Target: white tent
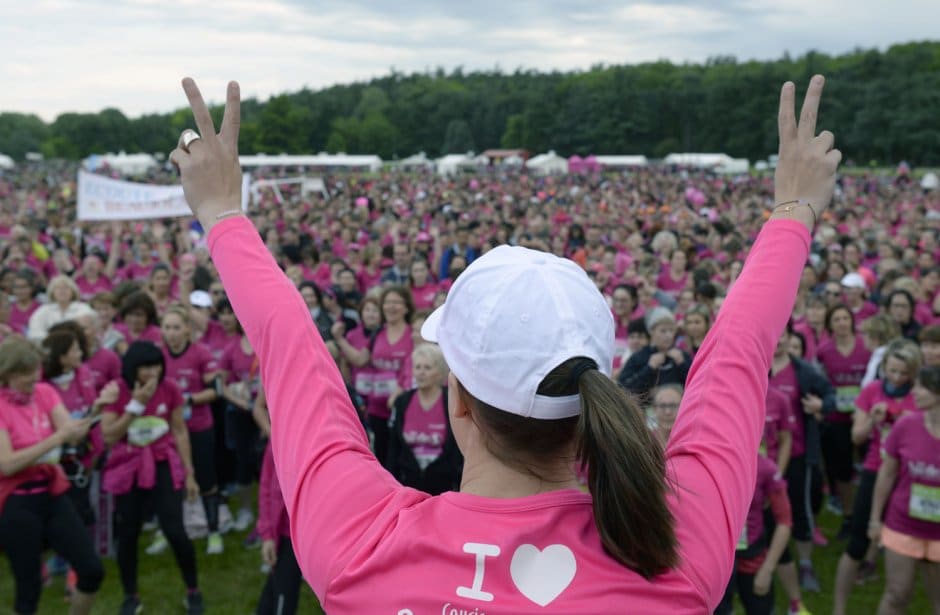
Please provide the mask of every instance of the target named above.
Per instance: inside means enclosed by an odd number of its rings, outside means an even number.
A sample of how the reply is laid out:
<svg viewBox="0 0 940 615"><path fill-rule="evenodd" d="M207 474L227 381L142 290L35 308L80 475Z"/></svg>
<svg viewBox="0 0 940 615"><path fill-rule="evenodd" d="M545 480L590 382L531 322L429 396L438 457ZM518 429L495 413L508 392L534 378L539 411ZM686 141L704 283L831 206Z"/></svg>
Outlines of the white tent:
<svg viewBox="0 0 940 615"><path fill-rule="evenodd" d="M427 158L426 154L423 151L419 153L398 161L394 164L399 168L405 170L417 170L433 168L435 162Z"/></svg>
<svg viewBox="0 0 940 615"><path fill-rule="evenodd" d="M276 155L270 156L262 154L247 156L240 156L239 160L242 167L285 167L292 166L314 168L329 168L334 169L379 171L383 164L381 158L375 155L349 155L342 153L336 154L320 153L316 155Z"/></svg>
<svg viewBox="0 0 940 615"><path fill-rule="evenodd" d="M723 153L674 153L668 155L664 160L665 164L677 165L704 168L713 170L719 173L746 173L749 168L749 160L744 158L735 159Z"/></svg>
<svg viewBox="0 0 940 615"><path fill-rule="evenodd" d="M448 154L436 160L436 170L438 174L446 176L455 175L466 170L472 171L488 165L488 159L484 156L475 156L472 151L466 154Z"/></svg>
<svg viewBox="0 0 940 615"><path fill-rule="evenodd" d="M940 187L940 178L938 178L937 174L933 172L928 172L923 176L921 183L921 187L926 190L934 190Z"/></svg>
<svg viewBox="0 0 940 615"><path fill-rule="evenodd" d="M617 168L640 167L648 166L648 160L646 156L638 155L597 155L595 158L598 164L605 168Z"/></svg>
<svg viewBox="0 0 940 615"><path fill-rule="evenodd" d="M15 164L12 158L4 154L0 153L0 169L14 169Z"/></svg>
<svg viewBox="0 0 940 615"><path fill-rule="evenodd" d="M88 171L94 171L106 165L111 168L117 170L124 175L140 175L160 165L153 155L145 153L127 154L124 151L117 154L110 153L102 155L92 155L85 159L83 164Z"/></svg>
<svg viewBox="0 0 940 615"><path fill-rule="evenodd" d="M542 175L559 174L564 174L568 172L568 160L561 156L557 155L555 151L551 150L549 152L537 155L528 160L525 166L531 171L536 174Z"/></svg>

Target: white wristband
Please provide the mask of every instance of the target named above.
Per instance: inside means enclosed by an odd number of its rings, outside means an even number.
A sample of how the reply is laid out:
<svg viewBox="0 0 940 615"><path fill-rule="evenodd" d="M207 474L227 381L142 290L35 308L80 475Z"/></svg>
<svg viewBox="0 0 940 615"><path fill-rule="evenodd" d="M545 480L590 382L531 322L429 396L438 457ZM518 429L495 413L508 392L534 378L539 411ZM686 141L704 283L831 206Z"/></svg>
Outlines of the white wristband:
<svg viewBox="0 0 940 615"><path fill-rule="evenodd" d="M132 399L125 405L124 410L128 413L133 414L138 416L142 415L146 408L145 404L142 403L135 399Z"/></svg>

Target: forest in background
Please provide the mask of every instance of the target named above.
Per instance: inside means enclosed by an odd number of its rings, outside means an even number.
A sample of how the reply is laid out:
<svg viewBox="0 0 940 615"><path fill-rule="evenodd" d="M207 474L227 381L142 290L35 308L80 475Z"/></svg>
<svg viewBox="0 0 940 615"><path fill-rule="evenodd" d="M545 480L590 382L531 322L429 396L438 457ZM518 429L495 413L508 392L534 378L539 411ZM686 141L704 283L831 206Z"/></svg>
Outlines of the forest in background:
<svg viewBox="0 0 940 615"><path fill-rule="evenodd" d="M394 71L374 80L243 101L240 153L295 154L318 152L376 154L389 161L423 151L429 156L497 148L522 148L534 153L554 150L562 155L633 154L661 157L670 152L720 152L757 161L776 151L776 111L780 85L786 80L796 80L800 96L811 74L824 73L828 79L818 125L833 131L845 158L859 164L891 165L903 160L915 165L940 165L940 41L894 45L886 50L859 50L836 57L813 52L794 58L740 62L732 57L715 57L702 64L676 64L665 61L632 65L600 66L573 72L516 71L512 73L457 70L407 74ZM39 152L48 158L77 158L109 152L170 152L182 129L193 126L189 108L132 118L111 107L96 113L62 113L50 124L31 114L0 113L0 151L21 161L28 152ZM212 109L218 123L223 109Z"/></svg>

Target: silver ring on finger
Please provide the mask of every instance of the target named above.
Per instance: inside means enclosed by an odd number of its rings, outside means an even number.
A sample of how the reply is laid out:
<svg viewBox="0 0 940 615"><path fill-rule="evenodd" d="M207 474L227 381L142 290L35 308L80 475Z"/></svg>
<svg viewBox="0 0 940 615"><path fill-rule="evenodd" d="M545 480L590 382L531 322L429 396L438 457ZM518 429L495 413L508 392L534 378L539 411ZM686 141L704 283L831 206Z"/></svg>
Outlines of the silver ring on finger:
<svg viewBox="0 0 940 615"><path fill-rule="evenodd" d="M181 137L182 143L182 147L185 151L189 152L189 148L190 144L197 140L201 138L199 134L195 131L191 129L187 129L183 131Z"/></svg>

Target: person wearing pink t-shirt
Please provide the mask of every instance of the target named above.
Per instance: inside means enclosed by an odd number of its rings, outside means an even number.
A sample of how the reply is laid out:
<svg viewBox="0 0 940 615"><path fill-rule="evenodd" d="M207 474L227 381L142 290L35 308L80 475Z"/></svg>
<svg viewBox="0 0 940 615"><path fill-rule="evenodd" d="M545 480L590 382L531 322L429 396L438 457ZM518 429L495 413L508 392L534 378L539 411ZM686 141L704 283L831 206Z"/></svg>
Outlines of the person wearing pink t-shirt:
<svg viewBox="0 0 940 615"><path fill-rule="evenodd" d="M735 551L735 567L723 600L715 611L715 615L731 615L733 611L733 597L737 593L746 615L773 615L774 608L773 572L786 549L792 523L792 516L785 482L775 463L759 454L757 466L757 483L744 527ZM767 508L771 513L772 524L765 523Z"/></svg>
<svg viewBox="0 0 940 615"><path fill-rule="evenodd" d="M40 382L41 355L34 345L17 335L0 343L0 546L9 560L14 582L13 611L19 613L36 613L42 587L41 560L43 549L49 547L61 554L77 574L76 591L72 594L69 612L73 615L89 614L104 576L104 570L81 518L67 492L69 483L59 462L63 447L73 445L85 438L92 423L90 418L72 419L52 385Z"/></svg>
<svg viewBox="0 0 940 615"><path fill-rule="evenodd" d="M80 296L83 301L88 301L95 295L101 292L109 292L113 289L113 284L109 277L104 273L104 263L98 254L89 254L82 262L81 271L73 278L80 291Z"/></svg>
<svg viewBox="0 0 940 615"><path fill-rule="evenodd" d="M331 332L335 343L342 357L349 365L349 379L355 392L366 401L372 393L374 369L370 362L370 351L373 345L373 340L382 326L382 317L380 299L374 296L370 296L363 299L360 309L360 326L347 333L344 321L338 321L334 323Z"/></svg>
<svg viewBox="0 0 940 615"><path fill-rule="evenodd" d="M818 76L811 82L798 126L793 111L795 87L788 82L781 91L780 158L776 169L775 210L751 249L747 263L690 369L686 396L665 452L655 444L640 409L611 379L614 328L607 302L578 265L543 252L501 245L476 259L455 281L446 300L422 325L423 338L439 343L448 365L448 417L465 461L460 492L431 496L398 484L369 453L366 436L345 392L345 386L299 295L238 207L241 175L237 154L239 87L231 82L220 135L193 80L183 81L202 137L184 134L169 159L179 167L186 200L209 235L210 253L260 361L271 416L273 456L291 523L291 535L301 570L327 612L408 614L453 611L498 613L708 613L719 603L733 566L733 552L753 496L768 369L795 295L815 220L828 206L840 157L829 132L816 136L815 119L824 79ZM589 468L589 494L579 490L573 466L576 459Z"/></svg>
<svg viewBox="0 0 940 615"><path fill-rule="evenodd" d="M219 369L217 362L205 346L191 341L192 334L189 312L184 306L170 306L163 316L161 326L164 344L163 348L166 366L166 377L177 384L184 398L184 419L188 427L194 473L198 484L208 527L207 554L223 553L224 547L219 528L219 514L220 500L215 462L215 434L212 411L209 405L217 398L213 383Z"/></svg>
<svg viewBox="0 0 940 615"><path fill-rule="evenodd" d="M88 355L83 365L90 372L94 385L95 390L100 392L107 384L120 378L121 368L120 357L113 351L100 345L100 318L96 311L79 317L75 320L81 327L84 333L87 344Z"/></svg>
<svg viewBox="0 0 940 615"><path fill-rule="evenodd" d="M31 315L42 305L34 299L35 293L34 278L20 271L14 278L12 287L13 297L8 323L14 331L23 335L27 333L28 325Z"/></svg>
<svg viewBox="0 0 940 615"><path fill-rule="evenodd" d="M836 412L826 416L821 435L821 442L827 481L830 487L831 498L838 498L838 509L843 511L843 526L840 534L846 535L850 523L849 512L852 506L853 492L851 482L854 472L854 453L851 435L852 416L855 410L855 400L860 390L860 384L866 372L871 352L865 345L861 335L856 331L854 314L847 306L840 304L829 309L826 316L826 328L831 337L830 341L820 346L817 351L817 360L836 392Z"/></svg>
<svg viewBox="0 0 940 615"><path fill-rule="evenodd" d="M136 291L125 297L120 305L120 314L123 322L115 325L115 329L124 336L124 340L118 343L115 348L119 354L123 355L129 345L136 341L147 341L159 346L162 342L157 310L152 298L146 292Z"/></svg>
<svg viewBox="0 0 940 615"><path fill-rule="evenodd" d="M434 495L458 489L463 460L453 435L445 407L448 391L442 385L446 377L447 367L439 348L430 344L423 344L415 348L412 354L412 366L416 387L403 392L395 399L389 424L390 435L386 467L401 484Z"/></svg>
<svg viewBox="0 0 940 615"><path fill-rule="evenodd" d="M234 451L235 463L234 479L238 486L239 508L234 525L239 532L249 528L254 520L251 487L258 473L256 447L259 435L257 426L251 415L252 408L261 391L261 380L259 359L248 337L243 333L224 350L219 361L223 384L222 397L226 403L225 421L228 447Z"/></svg>
<svg viewBox="0 0 940 615"><path fill-rule="evenodd" d="M829 334L825 326L825 320L827 309L824 299L817 295L811 295L806 299L805 320L800 323L794 323L793 329L804 336L805 344L804 355L800 358L810 362L816 362L817 349L829 340Z"/></svg>
<svg viewBox="0 0 940 615"><path fill-rule="evenodd" d="M194 476L188 433L183 415L184 399L177 385L167 377L163 352L151 342L138 341L131 344L122 359L122 376L117 400L103 411L101 425L105 441L111 449L103 470L102 489L115 497L115 531L117 542L117 561L124 593L123 612L138 612L141 607L137 572L138 542L145 515L155 512L162 532L172 548L187 591L185 599L189 614L202 613L202 596L198 589L195 552L183 526L182 508L184 493L190 501L199 495L199 487Z"/></svg>
<svg viewBox="0 0 940 615"><path fill-rule="evenodd" d="M917 410L911 388L921 365L921 355L915 343L899 338L889 344L883 359L884 380L875 380L864 388L855 400L856 412L853 418L852 437L855 444L860 446L867 442L868 446L854 502L847 546L839 561L835 582L833 615L845 615L849 594L856 579L869 580L877 573L877 551L872 551L868 534L868 527L876 478L882 459L884 442L892 427L902 416Z"/></svg>
<svg viewBox="0 0 940 615"><path fill-rule="evenodd" d="M373 338L369 350L369 365L371 369L371 392L367 398L367 420L373 433L375 454L381 463L387 463L389 434L388 420L391 415L391 402L401 391L411 388L411 375L408 369L410 356L413 350L412 330L410 324L414 309L410 294L405 287L391 286L382 291L380 302L383 318L383 325Z"/></svg>
<svg viewBox="0 0 940 615"><path fill-rule="evenodd" d="M46 354L43 363L43 379L54 387L66 409L74 419L95 416L107 405L115 401L117 393L116 383L102 390L99 394L92 372L83 365L84 349L83 331L70 328L59 328L52 331L43 341L42 346ZM96 521L90 498L90 476L98 458L105 450L100 428L96 425L81 442L64 450L61 462L72 485L69 494L86 526L92 526Z"/></svg>
<svg viewBox="0 0 940 615"><path fill-rule="evenodd" d="M924 589L935 613L940 611L940 367L925 367L920 370L913 391L915 403L923 412L912 412L898 419L884 443L882 462L876 479L869 522L869 538L880 541L885 548L886 585L879 607L879 614L905 613L911 597L917 568L922 568L925 580Z"/></svg>
<svg viewBox="0 0 940 615"><path fill-rule="evenodd" d="M689 274L688 271L688 256L682 249L675 249L670 256L668 265L664 265L656 281L656 287L674 299L678 297L680 291L687 286Z"/></svg>
<svg viewBox="0 0 940 615"><path fill-rule="evenodd" d="M263 459L258 491L258 515L257 530L261 540L262 561L271 568L264 585L255 615L294 615L297 611L300 587L303 580L290 539L288 514L277 478L270 442L265 449Z"/></svg>
<svg viewBox="0 0 940 615"><path fill-rule="evenodd" d="M785 474L793 516L792 533L799 557L800 584L806 591L821 591L812 563L812 554L816 515L821 507L822 489L820 428L825 416L835 411L835 393L830 383L820 372L809 364L789 354L790 330L785 330L778 340L774 351L770 373L770 386L786 397L790 416L795 417L791 424L791 455ZM779 568L791 600L795 600L797 591L792 580L797 575L792 563L784 563Z"/></svg>
<svg viewBox="0 0 940 615"><path fill-rule="evenodd" d="M414 303L415 309L419 311L424 310L431 310L434 306L434 300L440 286L430 279L430 269L427 263L424 259L419 257L414 259L410 267L410 274L408 284Z"/></svg>

